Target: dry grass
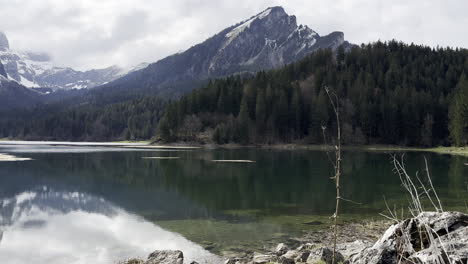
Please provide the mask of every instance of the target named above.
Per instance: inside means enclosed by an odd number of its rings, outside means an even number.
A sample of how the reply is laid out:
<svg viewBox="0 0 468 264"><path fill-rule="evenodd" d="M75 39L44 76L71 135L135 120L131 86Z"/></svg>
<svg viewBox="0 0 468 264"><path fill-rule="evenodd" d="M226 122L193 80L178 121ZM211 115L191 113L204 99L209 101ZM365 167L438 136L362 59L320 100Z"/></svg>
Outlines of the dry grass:
<svg viewBox="0 0 468 264"><path fill-rule="evenodd" d="M442 213L443 209L442 204L432 183L426 158L425 160L425 172L426 180L420 178L418 173L412 178L405 169L404 156L403 154L400 159L393 155L393 161L395 172L400 178L402 185L410 196L410 203L408 209L413 218L411 221L424 212L428 211L423 205L422 200L427 199L433 207L431 211ZM447 251L438 234L429 224L425 222L424 218L420 219L419 219L417 232L421 240L420 250L429 249L432 253L430 263L440 264L453 263L448 256ZM401 236L402 240L397 251L401 252L398 257L399 259L398 263L419 263L405 257L403 252L414 251L411 241L413 234L411 234L411 228L406 228L401 230L402 232ZM383 215L387 218L399 223L404 220L398 217L396 210L392 210L387 206L390 215ZM422 242L423 240L428 242L426 245ZM446 228L447 233L449 233L447 226Z"/></svg>

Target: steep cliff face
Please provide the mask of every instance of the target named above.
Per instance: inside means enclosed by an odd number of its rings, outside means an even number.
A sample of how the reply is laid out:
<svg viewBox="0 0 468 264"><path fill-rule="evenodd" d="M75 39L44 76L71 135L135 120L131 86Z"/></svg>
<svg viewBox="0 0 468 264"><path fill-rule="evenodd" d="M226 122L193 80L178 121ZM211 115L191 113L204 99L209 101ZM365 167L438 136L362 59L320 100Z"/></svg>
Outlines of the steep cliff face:
<svg viewBox="0 0 468 264"><path fill-rule="evenodd" d="M334 32L323 37L313 30L306 26L297 24L295 16L288 15L282 7L272 7L250 18L224 30L200 44L194 46L184 52L170 56L150 65L146 68L127 75L117 80L113 83L121 87L144 88L157 89L161 87L184 81L203 80L239 73L252 72L274 68L299 60L317 49L328 48L335 49L341 45L350 46L345 40L343 32Z"/></svg>
<svg viewBox="0 0 468 264"><path fill-rule="evenodd" d="M7 78L7 76L6 72L2 63L0 61L0 76L4 76L2 77Z"/></svg>

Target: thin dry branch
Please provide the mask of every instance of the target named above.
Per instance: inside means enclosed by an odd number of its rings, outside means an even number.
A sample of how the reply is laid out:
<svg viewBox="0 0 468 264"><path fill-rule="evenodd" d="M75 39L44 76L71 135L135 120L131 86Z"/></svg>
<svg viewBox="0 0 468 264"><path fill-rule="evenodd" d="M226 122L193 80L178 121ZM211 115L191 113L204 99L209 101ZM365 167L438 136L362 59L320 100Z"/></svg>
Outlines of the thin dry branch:
<svg viewBox="0 0 468 264"><path fill-rule="evenodd" d="M337 125L337 141L335 147L335 159L334 166L335 174L333 178L335 182L336 194L335 212L333 215L334 224L333 255L332 260L332 264L336 264L336 251L337 247L338 227L338 220L340 204L340 200L342 200L340 188L341 164L341 132L340 123L339 104L339 100L338 96L327 87L325 87L325 90L332 106L333 110L335 114ZM321 129L323 130L325 140L326 140L325 133L324 134L325 129Z"/></svg>

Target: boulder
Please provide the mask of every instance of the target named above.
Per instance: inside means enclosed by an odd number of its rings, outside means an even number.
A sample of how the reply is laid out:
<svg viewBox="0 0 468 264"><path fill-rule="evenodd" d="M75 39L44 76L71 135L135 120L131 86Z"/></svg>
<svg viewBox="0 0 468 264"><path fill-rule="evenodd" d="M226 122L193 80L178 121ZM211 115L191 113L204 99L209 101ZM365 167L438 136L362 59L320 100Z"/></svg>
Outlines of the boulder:
<svg viewBox="0 0 468 264"><path fill-rule="evenodd" d="M424 212L414 218L408 219L397 224L391 226L379 240L372 246L351 257L349 261L352 264L357 264L398 263L399 259L403 258L413 263L467 263L468 259L468 215L457 212Z"/></svg>
<svg viewBox="0 0 468 264"><path fill-rule="evenodd" d="M337 251L338 251L346 258L344 259L348 259L358 254L364 250L372 246L373 244L372 242L361 240L357 240L353 242L351 242L338 244L337 247Z"/></svg>
<svg viewBox="0 0 468 264"><path fill-rule="evenodd" d="M296 262L306 262L310 254L310 251L308 250L302 249L304 250L291 250L282 255L283 258L294 260Z"/></svg>
<svg viewBox="0 0 468 264"><path fill-rule="evenodd" d="M310 264L314 264L323 262L329 264L331 264L333 260L333 249L331 249L327 247L322 247L311 251L310 254L307 259L306 263ZM344 262L344 258L342 254L340 252L336 252L335 259L335 263L340 263Z"/></svg>
<svg viewBox="0 0 468 264"><path fill-rule="evenodd" d="M281 244L278 244L275 250L275 253L279 256L280 256L286 253L289 249L284 243L279 243Z"/></svg>
<svg viewBox="0 0 468 264"><path fill-rule="evenodd" d="M152 253L148 256L148 260L143 264L183 264L184 259L183 252L178 250L157 250Z"/></svg>

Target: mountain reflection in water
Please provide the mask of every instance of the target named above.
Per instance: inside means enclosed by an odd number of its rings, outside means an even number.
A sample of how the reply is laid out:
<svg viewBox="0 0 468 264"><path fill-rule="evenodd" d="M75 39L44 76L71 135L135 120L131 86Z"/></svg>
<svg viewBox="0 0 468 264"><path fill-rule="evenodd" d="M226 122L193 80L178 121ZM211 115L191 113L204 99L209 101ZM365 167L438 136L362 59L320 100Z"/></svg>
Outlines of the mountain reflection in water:
<svg viewBox="0 0 468 264"><path fill-rule="evenodd" d="M83 193L57 191L44 186L30 191L21 193L13 197L0 200L0 227L1 231L0 258L0 263L30 263L33 259L35 264L48 263L115 263L126 258L139 256L144 258L151 252L157 249L178 249L183 251L186 261L196 260L200 263L218 263L222 261L198 245L186 239L179 234L167 231L156 225L126 211L101 198Z"/></svg>

